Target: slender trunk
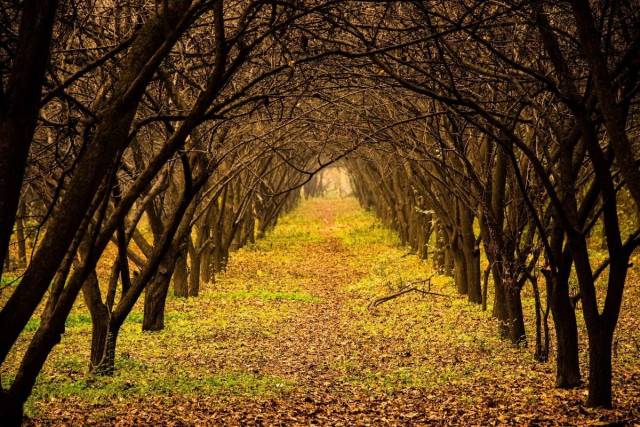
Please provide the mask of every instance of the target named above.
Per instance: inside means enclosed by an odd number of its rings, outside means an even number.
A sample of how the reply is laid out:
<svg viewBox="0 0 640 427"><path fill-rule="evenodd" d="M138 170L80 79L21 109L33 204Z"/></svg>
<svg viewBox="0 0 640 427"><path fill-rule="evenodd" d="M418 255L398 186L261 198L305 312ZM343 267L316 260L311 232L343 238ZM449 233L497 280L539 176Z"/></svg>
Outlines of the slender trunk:
<svg viewBox="0 0 640 427"><path fill-rule="evenodd" d="M467 264L466 271L467 271L468 293L469 301L476 304L482 304L483 298L482 293L481 282L480 253L479 248L477 248L473 240L465 252L465 256Z"/></svg>
<svg viewBox="0 0 640 427"><path fill-rule="evenodd" d="M210 244L199 256L200 268L200 281L206 283L212 283L212 272L213 249ZM194 271L193 266L191 271Z"/></svg>
<svg viewBox="0 0 640 427"><path fill-rule="evenodd" d="M435 242L435 246L433 259L433 264L434 268L438 273L443 274L445 267L445 245L443 233L444 233L443 228L439 222L436 226L436 232L434 238Z"/></svg>
<svg viewBox="0 0 640 427"><path fill-rule="evenodd" d="M480 259L479 248L476 248L476 239L473 230L473 215L470 209L461 205L461 243L466 265L465 267L468 297L470 302L480 304L482 303L482 299L480 279Z"/></svg>
<svg viewBox="0 0 640 427"><path fill-rule="evenodd" d="M145 287L144 308L142 331L158 331L164 329L164 318L166 299L170 282L172 270L167 263L162 262L166 265L161 265L152 281Z"/></svg>
<svg viewBox="0 0 640 427"><path fill-rule="evenodd" d="M16 219L16 237L18 248L18 262L17 264L18 268L25 268L27 263L26 256L26 239L24 231L25 204L23 200L19 205L18 212L18 216Z"/></svg>
<svg viewBox="0 0 640 427"><path fill-rule="evenodd" d="M174 295L178 297L185 297L189 296L189 273L187 267L187 252L185 248L179 252L175 267L175 271L173 275L173 281Z"/></svg>
<svg viewBox="0 0 640 427"><path fill-rule="evenodd" d="M506 338L509 334L508 322L507 321L508 317L507 300L501 271L497 263L493 263L492 272L494 284L494 300L492 312L492 316L498 320L499 324L499 332L501 337Z"/></svg>
<svg viewBox="0 0 640 427"><path fill-rule="evenodd" d="M613 334L603 329L589 334L589 373L588 396L587 405L591 407L603 407L608 408L612 407L612 359L611 355Z"/></svg>
<svg viewBox="0 0 640 427"><path fill-rule="evenodd" d="M106 350L106 344L109 338L109 321L108 317L109 313L105 310L104 315L92 317L92 338L91 343L90 366L90 371L95 372L102 364L105 358Z"/></svg>
<svg viewBox="0 0 640 427"><path fill-rule="evenodd" d="M491 268L490 266L485 269L485 270L483 274L483 278L482 299L482 310L485 311L487 310L488 284L489 276L491 273Z"/></svg>
<svg viewBox="0 0 640 427"><path fill-rule="evenodd" d="M201 254L194 250L195 251L190 251L191 269L189 277L189 296L195 297L199 295L200 282L201 274Z"/></svg>
<svg viewBox="0 0 640 427"><path fill-rule="evenodd" d="M421 220L418 226L417 230L418 236L418 256L422 259L428 259L429 253L429 242L433 229L431 225L431 220L430 216L421 216Z"/></svg>
<svg viewBox="0 0 640 427"><path fill-rule="evenodd" d="M557 346L556 357L556 386L560 388L574 388L581 384L581 378L578 353L579 355L577 328L575 314L570 306L569 310L563 309L556 309L554 313L554 326L556 333Z"/></svg>
<svg viewBox="0 0 640 427"><path fill-rule="evenodd" d="M571 303L569 293L568 274L560 273L554 277L550 271L545 277L547 281L547 292L550 297L549 302L553 317L557 348L556 353L556 386L560 388L572 388L578 386L581 382L581 376L579 364L579 354L577 325L575 311Z"/></svg>
<svg viewBox="0 0 640 427"><path fill-rule="evenodd" d="M459 248L460 239L456 237L452 238L458 243L453 244L451 249L453 254L454 262L454 280L458 294L463 295L467 294L468 288L467 276L466 266L467 266L465 257L463 251Z"/></svg>
<svg viewBox="0 0 640 427"><path fill-rule="evenodd" d="M521 345L526 341L526 337L523 314L520 289L515 286L511 286L506 290L508 314L509 340L516 345Z"/></svg>
<svg viewBox="0 0 640 427"><path fill-rule="evenodd" d="M85 303L89 309L92 321L92 332L90 362L89 367L91 371L101 364L104 355L105 343L107 339L107 334L109 326L109 311L106 305L102 303L98 279L95 271L93 271L83 285L82 290Z"/></svg>
<svg viewBox="0 0 640 427"><path fill-rule="evenodd" d="M98 375L112 375L115 370L115 358L117 341L120 329L120 326L111 321L108 326L108 331L105 339L101 344L101 352L102 356L99 365L96 366L93 372Z"/></svg>
<svg viewBox="0 0 640 427"><path fill-rule="evenodd" d="M248 245L246 244L250 243L253 238L254 229L253 220L253 216L249 213L248 212L245 216L243 230L243 246Z"/></svg>
<svg viewBox="0 0 640 427"><path fill-rule="evenodd" d="M444 245L444 267L443 274L449 276L453 276L454 266L454 255L448 233L443 229Z"/></svg>
<svg viewBox="0 0 640 427"><path fill-rule="evenodd" d="M532 285L535 305L536 343L534 358L540 362L546 362L548 359L548 349L547 328L543 326L543 321L547 322L545 317L544 319L537 277L533 275L530 281Z"/></svg>
<svg viewBox="0 0 640 427"><path fill-rule="evenodd" d="M504 147L498 144L495 151L495 163L493 169L491 180L491 194L490 207L491 215L485 216L486 236L486 246L495 248L491 251L490 261L492 264L495 293L493 311L493 316L497 318L500 323L500 333L502 337L508 336L508 327L507 323L508 311L504 277L505 267L503 264L504 253L500 252L505 248L498 249L496 239L502 234L504 226L505 204L506 180L508 169L508 162ZM489 231L491 228L493 231L493 237Z"/></svg>

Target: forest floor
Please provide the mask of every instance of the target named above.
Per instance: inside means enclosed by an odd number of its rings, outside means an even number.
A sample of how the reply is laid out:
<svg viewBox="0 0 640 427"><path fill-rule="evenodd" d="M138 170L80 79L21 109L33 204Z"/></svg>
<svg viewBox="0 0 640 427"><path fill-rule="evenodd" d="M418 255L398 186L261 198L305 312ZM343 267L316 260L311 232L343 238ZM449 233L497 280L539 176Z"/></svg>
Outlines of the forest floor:
<svg viewBox="0 0 640 427"><path fill-rule="evenodd" d="M631 275L616 340L614 386L615 410L595 410L583 406L587 389L563 390L554 389L554 362L540 363L533 360L531 348L516 348L499 339L491 315L456 295L449 278L434 277L432 291L450 296L408 294L370 309L369 304L376 298L391 293L400 283L430 277L429 263L407 253L394 236L351 199L310 199L284 218L266 238L233 254L227 271L213 284L206 284L200 297L191 299L169 298L164 332L140 333L141 310L134 311L125 325L118 344L117 371L113 377L91 377L86 372L91 328L89 316L80 302L67 322L67 333L50 358L26 407L32 425L288 425L292 424L369 425L504 425L588 425L620 421L632 424L640 420L640 316L630 302L640 300L638 271ZM530 298L525 298L528 320L532 320ZM36 325L32 324L21 340L23 344ZM586 374L586 354L580 355ZM533 337L533 325L528 323L529 336Z"/></svg>

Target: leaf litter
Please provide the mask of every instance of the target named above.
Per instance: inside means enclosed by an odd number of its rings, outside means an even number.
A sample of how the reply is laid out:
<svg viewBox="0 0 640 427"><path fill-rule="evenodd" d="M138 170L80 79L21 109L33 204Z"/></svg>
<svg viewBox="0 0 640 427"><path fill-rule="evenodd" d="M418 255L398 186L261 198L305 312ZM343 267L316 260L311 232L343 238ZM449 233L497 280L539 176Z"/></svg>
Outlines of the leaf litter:
<svg viewBox="0 0 640 427"><path fill-rule="evenodd" d="M72 324L47 363L27 407L28 425L409 425L604 425L617 422L631 424L640 420L640 320L631 302L640 298L638 270L632 269L616 341L613 410L585 408L586 387L564 390L554 389L554 364L534 362L531 348L516 348L498 338L491 314L467 303L465 298L456 296L450 278L434 277L431 291L452 296L447 298L411 293L369 310L370 302L390 292L390 286L431 277L430 263L408 254L391 231L384 229L371 214L363 211L354 199L310 199L284 218L268 237L231 255L228 270L205 288L200 298L188 299L168 298L165 330L158 333L140 333L140 320L125 323L119 347L117 372L113 377L91 378L86 372L90 334L90 318ZM585 341L581 343L582 372L586 373ZM71 316L87 311L80 301ZM525 294L525 308L532 305ZM141 306L131 316L140 316Z"/></svg>

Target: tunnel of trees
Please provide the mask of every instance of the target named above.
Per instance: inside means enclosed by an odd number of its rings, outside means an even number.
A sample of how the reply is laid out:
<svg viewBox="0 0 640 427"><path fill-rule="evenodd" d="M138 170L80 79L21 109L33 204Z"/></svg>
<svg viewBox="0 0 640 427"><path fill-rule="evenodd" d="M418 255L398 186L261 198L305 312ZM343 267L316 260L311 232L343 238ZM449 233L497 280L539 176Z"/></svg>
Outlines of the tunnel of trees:
<svg viewBox="0 0 640 427"><path fill-rule="evenodd" d="M0 13L0 237L0 364L12 355L21 361L14 372L1 371L0 422L3 426L21 423L23 408L52 349L59 343L75 300L83 299L91 318L89 372L105 376L114 372L120 329L136 304L143 304L143 331L164 329L167 295L193 299L225 269L230 253L265 236L302 199L322 192L321 171L336 164L348 171L354 196L421 259L429 259L438 274L453 277L452 290L498 319L496 334L518 347L535 341L535 360L555 364L557 388L574 388L586 383L588 406L611 407L614 339L633 253L640 243L640 154L638 97L640 86L640 5L637 1L581 0L438 1L242 0L90 1L4 1ZM587 327L588 367L579 365L579 317ZM26 346L15 345L33 315L41 320ZM535 296L535 314L523 310L522 292ZM527 315L535 316L535 330L524 329ZM109 263L108 274L96 272L98 263ZM593 256L594 244L606 257Z"/></svg>

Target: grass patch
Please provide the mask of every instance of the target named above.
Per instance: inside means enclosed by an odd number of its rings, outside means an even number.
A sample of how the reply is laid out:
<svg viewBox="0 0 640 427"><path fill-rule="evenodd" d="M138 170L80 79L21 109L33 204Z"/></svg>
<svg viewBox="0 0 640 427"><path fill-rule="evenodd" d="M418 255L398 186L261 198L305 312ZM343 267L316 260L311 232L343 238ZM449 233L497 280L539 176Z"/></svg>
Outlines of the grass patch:
<svg viewBox="0 0 640 427"><path fill-rule="evenodd" d="M79 328L83 327L90 326L92 321L90 314L86 313L71 313L67 318L65 324L65 328ZM33 316L35 317L30 318L25 327L23 331L26 332L35 332L40 326L41 321L39 317Z"/></svg>
<svg viewBox="0 0 640 427"><path fill-rule="evenodd" d="M400 241L396 233L384 227L378 219L370 212L359 210L338 217L335 228L336 234L346 246L372 245L376 244L396 247L400 246Z"/></svg>
<svg viewBox="0 0 640 427"><path fill-rule="evenodd" d="M70 328L77 327L81 327L91 325L92 320L90 314L86 313L71 313L67 318L65 323L65 327Z"/></svg>
<svg viewBox="0 0 640 427"><path fill-rule="evenodd" d="M253 397L262 396L271 396L288 392L293 386L292 382L282 377L243 371L226 371L215 373L168 370L156 371L134 359L121 357L117 359L115 375L111 376L97 376L89 374L69 375L65 378L57 377L38 382L37 386L27 405L27 413L33 416L38 414L37 402L61 400L67 398L78 398L89 404L105 404L111 401L120 401L131 396L159 397L175 395L195 397L217 395L233 395ZM59 366L60 371L64 371L64 366Z"/></svg>
<svg viewBox="0 0 640 427"><path fill-rule="evenodd" d="M19 276L12 274L8 273L4 273L0 279L0 287L5 286L16 286L20 283L21 279L21 276Z"/></svg>
<svg viewBox="0 0 640 427"><path fill-rule="evenodd" d="M25 332L34 332L39 328L40 324L40 318L36 317L31 317L33 318L30 318L26 325L24 329Z"/></svg>
<svg viewBox="0 0 640 427"><path fill-rule="evenodd" d="M255 290L238 290L223 292L218 292L214 293L213 298L222 299L239 300L252 299L256 299L268 301L290 301L313 302L320 302L319 298L308 293L300 291L292 291L286 292L270 291L262 289L257 289Z"/></svg>

